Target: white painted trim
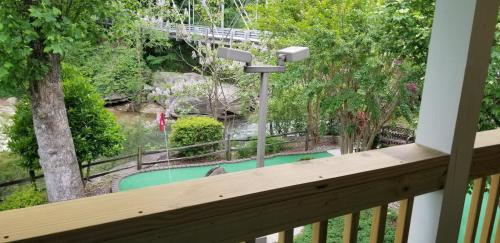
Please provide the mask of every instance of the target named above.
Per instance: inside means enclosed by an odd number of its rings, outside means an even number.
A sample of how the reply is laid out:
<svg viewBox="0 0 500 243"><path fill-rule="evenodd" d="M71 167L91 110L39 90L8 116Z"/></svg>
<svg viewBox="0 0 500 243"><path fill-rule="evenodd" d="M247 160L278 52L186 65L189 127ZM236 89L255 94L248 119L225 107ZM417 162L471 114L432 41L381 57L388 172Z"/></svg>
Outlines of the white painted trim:
<svg viewBox="0 0 500 243"><path fill-rule="evenodd" d="M491 45L498 11L499 0L437 0L436 9L432 32L418 128L416 139L416 143L451 154L445 190L423 195L415 198L411 222L408 242L414 243L429 242L457 242L459 228L465 194L465 189L468 179L471 161L472 151L483 93L484 81L486 77Z"/></svg>

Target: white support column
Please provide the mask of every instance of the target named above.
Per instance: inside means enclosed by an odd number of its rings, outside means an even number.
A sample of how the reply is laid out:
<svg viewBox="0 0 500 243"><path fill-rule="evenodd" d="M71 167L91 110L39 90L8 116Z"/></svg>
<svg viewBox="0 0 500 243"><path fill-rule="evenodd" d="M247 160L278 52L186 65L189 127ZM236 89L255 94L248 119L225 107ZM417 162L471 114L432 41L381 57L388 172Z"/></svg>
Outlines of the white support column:
<svg viewBox="0 0 500 243"><path fill-rule="evenodd" d="M480 107L487 70L491 46L498 12L499 0L437 0L431 39L419 121L416 140L417 143L443 152L451 154L447 176L445 190L415 197L408 242L412 243L433 242L457 242L459 228L463 207L466 186L468 179Z"/></svg>
<svg viewBox="0 0 500 243"><path fill-rule="evenodd" d="M268 79L269 73L261 73L261 79L259 97L259 113L258 130L257 153L257 167L264 167L265 149L266 145L265 144L266 137L267 119L267 114L268 106L267 108L268 96Z"/></svg>

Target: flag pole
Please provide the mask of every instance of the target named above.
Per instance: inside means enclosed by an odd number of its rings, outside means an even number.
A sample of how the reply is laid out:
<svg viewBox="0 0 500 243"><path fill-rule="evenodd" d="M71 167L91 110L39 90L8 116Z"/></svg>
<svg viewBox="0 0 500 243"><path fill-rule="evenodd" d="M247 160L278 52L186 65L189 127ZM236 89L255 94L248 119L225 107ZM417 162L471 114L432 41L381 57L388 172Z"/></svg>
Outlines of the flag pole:
<svg viewBox="0 0 500 243"><path fill-rule="evenodd" d="M169 178L169 182L173 181L172 180L170 169L169 153L168 142L166 128L165 126L164 131L164 135L166 151L167 161L168 170Z"/></svg>
<svg viewBox="0 0 500 243"><path fill-rule="evenodd" d="M167 124L166 119L165 113L160 113L158 117L158 119L160 131L162 131L164 135L165 147L166 149L167 163L169 178L169 182L173 181L172 180L172 178L170 170L170 163L169 154L168 141L166 127Z"/></svg>

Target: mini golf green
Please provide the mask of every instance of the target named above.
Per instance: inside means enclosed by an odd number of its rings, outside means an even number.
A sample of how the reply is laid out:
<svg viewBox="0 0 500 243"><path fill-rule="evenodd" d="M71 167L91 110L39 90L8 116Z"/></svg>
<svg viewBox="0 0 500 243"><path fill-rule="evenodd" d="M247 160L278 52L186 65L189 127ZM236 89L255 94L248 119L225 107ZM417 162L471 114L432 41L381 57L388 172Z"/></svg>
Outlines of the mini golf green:
<svg viewBox="0 0 500 243"><path fill-rule="evenodd" d="M156 185L165 184L199 178L204 177L208 170L214 167L214 164L209 166L205 166L170 169L170 173L168 169L139 173L123 178L119 183L119 190L124 191L152 186ZM334 156L327 152L319 152L317 153L301 154L276 156L265 160L265 166L271 166L296 162L304 158L311 158L316 159ZM237 172L256 168L256 160L248 160L236 163L221 163L220 166L224 168L228 172Z"/></svg>

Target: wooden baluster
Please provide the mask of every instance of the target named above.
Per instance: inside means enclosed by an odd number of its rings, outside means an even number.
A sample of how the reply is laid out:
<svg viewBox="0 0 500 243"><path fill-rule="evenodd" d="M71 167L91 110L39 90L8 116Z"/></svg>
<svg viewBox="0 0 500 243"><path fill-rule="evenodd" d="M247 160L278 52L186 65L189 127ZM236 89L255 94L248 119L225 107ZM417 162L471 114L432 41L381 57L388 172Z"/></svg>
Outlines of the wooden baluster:
<svg viewBox="0 0 500 243"><path fill-rule="evenodd" d="M370 237L370 243L383 243L384 240L385 230L386 219L387 215L388 205L384 205L377 207L373 208L373 218Z"/></svg>
<svg viewBox="0 0 500 243"><path fill-rule="evenodd" d="M496 214L496 211L498 207L499 198L499 194L500 174L496 174L491 176L491 183L489 192L489 196L486 208L482 229L479 243L489 243L491 239L492 235L493 226Z"/></svg>
<svg viewBox="0 0 500 243"><path fill-rule="evenodd" d="M495 236L495 240L494 243L500 243L500 216L497 220L497 224Z"/></svg>
<svg viewBox="0 0 500 243"><path fill-rule="evenodd" d="M293 229L289 229L278 233L278 243L293 243Z"/></svg>
<svg viewBox="0 0 500 243"><path fill-rule="evenodd" d="M343 241L345 243L356 243L357 241L357 232L359 224L359 211L355 213L349 214L345 216L344 217L344 222Z"/></svg>
<svg viewBox="0 0 500 243"><path fill-rule="evenodd" d="M328 222L326 219L325 221L317 222L312 224L312 243L326 243L327 237L327 230Z"/></svg>
<svg viewBox="0 0 500 243"><path fill-rule="evenodd" d="M400 206L397 219L396 233L395 238L395 243L406 243L408 239L408 235L411 216L413 204L413 198L411 198L404 200L400 201Z"/></svg>
<svg viewBox="0 0 500 243"><path fill-rule="evenodd" d="M471 197L471 202L467 222L466 230L464 239L464 243L473 243L475 240L481 207L484 193L485 189L485 178L479 178L474 180L473 185L473 189Z"/></svg>

